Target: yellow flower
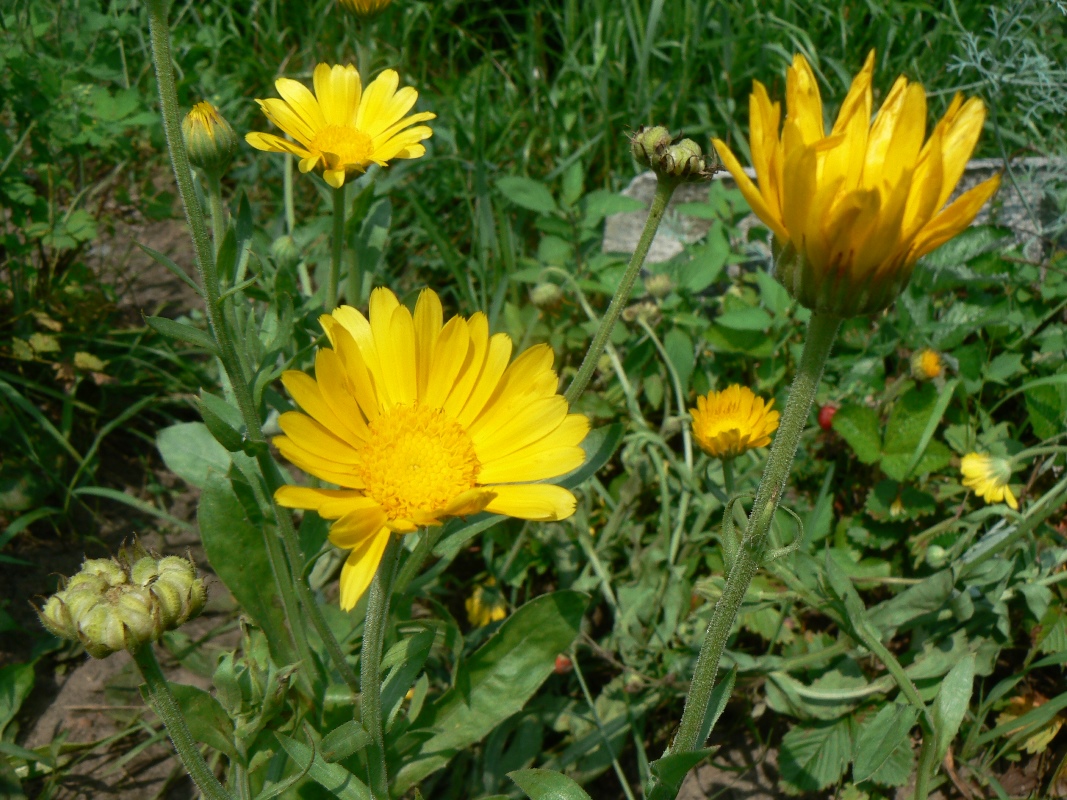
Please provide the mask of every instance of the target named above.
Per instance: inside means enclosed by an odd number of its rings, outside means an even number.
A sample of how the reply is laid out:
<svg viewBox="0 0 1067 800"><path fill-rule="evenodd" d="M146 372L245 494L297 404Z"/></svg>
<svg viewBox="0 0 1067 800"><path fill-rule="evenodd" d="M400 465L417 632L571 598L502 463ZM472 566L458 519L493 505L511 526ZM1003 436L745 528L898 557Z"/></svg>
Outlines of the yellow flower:
<svg viewBox="0 0 1067 800"><path fill-rule="evenodd" d="M931 380L944 374L944 365L940 353L929 348L925 348L914 353L911 359L911 370L913 377L919 380Z"/></svg>
<svg viewBox="0 0 1067 800"><path fill-rule="evenodd" d="M381 12L391 4L392 0L338 0L339 5L346 11L362 18L371 17Z"/></svg>
<svg viewBox="0 0 1067 800"><path fill-rule="evenodd" d="M264 151L289 153L300 157L299 168L304 173L322 167L324 181L336 188L342 187L347 176L363 172L373 162L385 167L391 159L421 157L426 151L420 142L433 134L428 126L410 126L436 117L431 111L407 115L419 97L415 89L408 87L398 90L399 76L394 70L385 70L363 91L359 74L353 65L329 65L324 63L317 66L313 76L315 94L294 79L279 78L275 85L282 99L256 100L268 119L297 141L290 141L272 134L253 132L245 135L249 145Z"/></svg>
<svg viewBox="0 0 1067 800"><path fill-rule="evenodd" d="M701 448L710 455L720 458L732 458L750 449L764 447L770 443L770 436L778 428L779 412L771 410L773 399L767 403L748 388L734 384L721 391L698 397L698 407L690 410L694 437Z"/></svg>
<svg viewBox="0 0 1067 800"><path fill-rule="evenodd" d="M787 75L786 118L779 135L780 105L770 101L766 88L757 81L750 99L750 152L759 187L745 175L737 158L720 139L713 144L756 215L774 232L777 253L776 276L797 300L811 309L847 316L874 312L889 305L909 279L915 262L966 228L999 185L999 175L981 183L944 208L973 151L986 116L982 101L957 94L924 145L927 108L923 87L899 76L871 123L873 50L851 86L830 134L824 130L822 103L815 76L804 57L796 54Z"/></svg>
<svg viewBox="0 0 1067 800"><path fill-rule="evenodd" d="M995 457L988 454L971 453L963 457L960 468L963 476L963 486L972 489L988 503L1006 502L1009 507L1017 510L1019 506L1016 498L1009 486L1012 472L1010 461L1004 458Z"/></svg>
<svg viewBox="0 0 1067 800"><path fill-rule="evenodd" d="M507 607L505 599L496 587L496 579L490 578L484 587L480 585L476 586L472 594L465 602L468 618L471 624L477 627L485 627L491 623L505 619L507 615Z"/></svg>
<svg viewBox="0 0 1067 800"><path fill-rule="evenodd" d="M203 170L215 179L226 169L238 149L237 135L215 106L207 102L200 102L195 105L182 121L182 131L190 161L195 166Z"/></svg>
<svg viewBox="0 0 1067 800"><path fill-rule="evenodd" d="M378 288L371 294L369 318L347 305L319 318L332 346L317 352L314 379L300 371L285 371L281 380L304 412L283 413L279 423L285 435L273 439L280 452L296 466L340 489L283 486L274 499L284 507L311 509L334 521L329 538L336 547L352 550L341 573L341 606L352 608L369 585L392 533L410 533L448 518L485 511L530 520L553 521L571 516L577 503L569 490L542 482L563 475L584 463L581 442L590 428L586 416L568 413L567 403L558 393L552 350L544 344L528 348L509 365L513 344L506 334L489 335L488 319L480 313L443 322L442 303L431 289L421 292L413 315L388 289Z"/></svg>

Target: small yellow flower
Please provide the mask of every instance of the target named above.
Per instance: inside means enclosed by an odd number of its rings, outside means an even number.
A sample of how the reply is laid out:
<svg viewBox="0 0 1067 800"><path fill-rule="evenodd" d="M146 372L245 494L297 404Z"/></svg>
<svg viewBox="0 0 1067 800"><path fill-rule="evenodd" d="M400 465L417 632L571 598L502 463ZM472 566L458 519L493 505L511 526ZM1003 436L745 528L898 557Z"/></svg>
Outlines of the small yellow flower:
<svg viewBox="0 0 1067 800"><path fill-rule="evenodd" d="M919 380L930 380L940 377L944 374L944 364L940 353L930 348L925 348L913 354L910 365L913 377Z"/></svg>
<svg viewBox="0 0 1067 800"><path fill-rule="evenodd" d="M779 134L781 107L770 101L766 88L757 81L750 99L750 151L758 186L746 176L737 158L722 140L713 140L716 150L756 215L774 232L777 253L776 276L806 308L847 316L871 313L889 305L909 279L915 262L965 229L999 185L999 175L979 184L945 207L976 144L985 119L985 108L977 97L965 101L959 93L924 144L927 108L923 87L900 76L871 122L874 51L853 81L831 132L825 132L821 97L813 71L802 55L796 55L787 74L786 118Z"/></svg>
<svg viewBox="0 0 1067 800"><path fill-rule="evenodd" d="M236 152L238 145L237 135L215 106L207 102L200 102L194 106L182 121L182 131L190 161L195 166L203 170L213 177L217 177L226 169Z"/></svg>
<svg viewBox="0 0 1067 800"><path fill-rule="evenodd" d="M366 18L375 16L386 8L391 4L392 0L338 0L339 5L346 11L355 15L361 18Z"/></svg>
<svg viewBox="0 0 1067 800"><path fill-rule="evenodd" d="M413 315L389 289L380 288L371 293L369 318L347 305L319 318L333 347L317 351L314 379L300 371L285 371L282 381L303 412L285 412L278 421L285 435L273 439L280 452L296 466L341 489L282 486L274 496L281 506L316 510L325 519L337 520L330 529L330 542L351 552L341 572L341 607L351 609L369 585L392 533L410 533L448 518L486 511L528 520L555 521L572 515L577 501L569 490L545 482L581 466L585 457L580 444L590 427L586 416L568 413L567 401L559 394L551 347L543 344L528 348L509 365L513 344L506 334L489 335L488 319L482 312L444 322L438 294L428 289L421 292Z"/></svg>
<svg viewBox="0 0 1067 800"><path fill-rule="evenodd" d="M988 503L1004 502L1013 509L1017 510L1019 506L1016 498L1009 486L1012 472L1011 463L1008 459L996 457L987 454L971 453L963 457L960 468L963 476L963 486L972 489Z"/></svg>
<svg viewBox="0 0 1067 800"><path fill-rule="evenodd" d="M748 388L734 384L721 391L698 397L696 409L691 409L693 435L701 448L710 455L720 458L732 458L750 449L767 446L779 422L779 412L771 410L773 399L767 403Z"/></svg>
<svg viewBox="0 0 1067 800"><path fill-rule="evenodd" d="M313 71L314 94L300 82L281 77L274 83L282 99L256 99L267 118L295 140L291 141L272 134L253 132L245 136L249 144L260 150L298 155L300 171L304 173L321 167L324 181L339 189L350 175L364 172L372 162L385 167L390 160L418 158L425 154L425 147L419 143L433 135L430 128L416 123L436 118L434 113L424 112L407 115L417 100L418 92L409 86L398 90L399 76L394 70L385 70L363 90L357 69L351 65L330 65L322 63Z"/></svg>
<svg viewBox="0 0 1067 800"><path fill-rule="evenodd" d="M496 587L496 579L490 578L485 585L476 586L472 594L465 602L466 609L468 618L471 624L477 627L485 627L491 623L505 619L507 615L507 605L504 597Z"/></svg>

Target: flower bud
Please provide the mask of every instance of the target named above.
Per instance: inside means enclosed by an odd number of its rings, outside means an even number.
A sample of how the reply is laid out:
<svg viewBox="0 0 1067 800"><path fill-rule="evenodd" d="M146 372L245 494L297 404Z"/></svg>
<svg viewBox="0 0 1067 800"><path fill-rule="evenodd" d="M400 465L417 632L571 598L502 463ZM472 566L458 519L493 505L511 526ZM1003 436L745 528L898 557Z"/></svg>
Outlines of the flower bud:
<svg viewBox="0 0 1067 800"><path fill-rule="evenodd" d="M186 115L182 123L182 131L190 161L195 166L203 170L210 177L218 179L225 171L237 150L238 139L233 129L213 105L207 102L200 102Z"/></svg>
<svg viewBox="0 0 1067 800"><path fill-rule="evenodd" d="M661 299L667 296L674 288L674 283L669 275L662 273L656 273L648 276L644 278L644 286L647 293L655 299Z"/></svg>
<svg viewBox="0 0 1067 800"><path fill-rule="evenodd" d="M62 589L47 600L38 613L43 626L58 637L81 641L92 657L102 658L121 649L134 651L199 614L206 598L203 582L196 577L195 566L188 560L172 556L162 558L148 553L136 542L130 550L124 548L116 559L86 559L81 571L66 582Z"/></svg>
<svg viewBox="0 0 1067 800"><path fill-rule="evenodd" d="M923 348L912 355L910 362L911 375L917 380L931 380L941 377L944 373L944 364L941 354L930 348Z"/></svg>
<svg viewBox="0 0 1067 800"><path fill-rule="evenodd" d="M270 246L270 253L272 258L278 266L283 269L290 269L296 266L300 259L300 252L295 241L291 235L285 235L275 239Z"/></svg>
<svg viewBox="0 0 1067 800"><path fill-rule="evenodd" d="M557 307L561 302L563 295L562 289L556 284L546 282L536 284L530 291L530 300L536 307L551 309Z"/></svg>
<svg viewBox="0 0 1067 800"><path fill-rule="evenodd" d="M622 311L621 315L624 321L630 323L643 321L651 327L654 327L659 322L661 317L659 308L657 303L645 300L632 304Z"/></svg>
<svg viewBox="0 0 1067 800"><path fill-rule="evenodd" d="M646 127L642 125L631 139L631 151L635 160L647 168L654 169L654 160L662 157L672 142L672 137L667 128L660 126Z"/></svg>
<svg viewBox="0 0 1067 800"><path fill-rule="evenodd" d="M709 156L705 156L700 146L691 139L672 138L668 130L660 125L650 128L640 128L631 140L631 152L636 160L656 173L658 178L669 178L679 182L695 182L709 180L720 168L717 160Z"/></svg>

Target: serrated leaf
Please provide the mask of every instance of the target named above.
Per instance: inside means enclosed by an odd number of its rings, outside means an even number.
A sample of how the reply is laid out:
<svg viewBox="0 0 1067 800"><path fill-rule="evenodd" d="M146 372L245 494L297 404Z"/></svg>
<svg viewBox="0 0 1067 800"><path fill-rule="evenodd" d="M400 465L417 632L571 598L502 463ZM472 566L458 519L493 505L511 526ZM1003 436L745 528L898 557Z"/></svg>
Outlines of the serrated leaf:
<svg viewBox="0 0 1067 800"><path fill-rule="evenodd" d="M797 725L784 736L779 754L779 768L782 780L790 790L801 792L818 792L839 781L852 758L851 721L848 717L832 722Z"/></svg>
<svg viewBox="0 0 1067 800"><path fill-rule="evenodd" d="M590 796L572 779L560 773L546 769L531 768L511 772L507 774L531 800L591 800Z"/></svg>

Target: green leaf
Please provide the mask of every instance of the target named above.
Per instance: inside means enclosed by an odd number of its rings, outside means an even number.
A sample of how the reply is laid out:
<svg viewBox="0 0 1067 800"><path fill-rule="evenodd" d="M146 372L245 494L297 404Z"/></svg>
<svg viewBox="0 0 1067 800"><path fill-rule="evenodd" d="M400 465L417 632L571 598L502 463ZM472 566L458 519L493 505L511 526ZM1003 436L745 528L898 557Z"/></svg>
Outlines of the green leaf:
<svg viewBox="0 0 1067 800"><path fill-rule="evenodd" d="M226 449L219 443L205 424L197 422L175 424L158 432L156 440L157 447L166 465L169 469L191 485L203 489L211 474L226 474L230 468L232 459Z"/></svg>
<svg viewBox="0 0 1067 800"><path fill-rule="evenodd" d="M768 312L761 308L748 308L746 309L738 309L726 312L717 316L713 321L719 325L733 330L748 331L764 331L770 328L773 319Z"/></svg>
<svg viewBox="0 0 1067 800"><path fill-rule="evenodd" d="M942 443L929 441L951 399L951 391L941 395L931 382L911 389L897 400L887 422L881 467L891 479L902 482L912 473L921 474L937 470L948 464L952 454Z"/></svg>
<svg viewBox="0 0 1067 800"><path fill-rule="evenodd" d="M212 470L203 484L198 510L198 518L202 541L209 561L218 576L232 593L243 609L266 634L272 656L276 664L293 664L299 659L294 654L264 543L264 536L275 536L273 528L261 530L250 522L227 477Z"/></svg>
<svg viewBox="0 0 1067 800"><path fill-rule="evenodd" d="M183 269L167 256L142 244L137 243L137 246L150 257L177 277L193 290L201 298L205 297L204 292L194 279L187 274Z"/></svg>
<svg viewBox="0 0 1067 800"><path fill-rule="evenodd" d="M145 319L146 323L154 330L162 335L175 340L191 343L213 354L219 354L213 337L207 332L188 324L157 316L150 316Z"/></svg>
<svg viewBox="0 0 1067 800"><path fill-rule="evenodd" d="M317 783L323 787L339 800L372 800L371 794L367 786L340 764L328 764L319 753L313 751L306 745L280 733L273 732L279 743L301 769L311 761L308 775Z"/></svg>
<svg viewBox="0 0 1067 800"><path fill-rule="evenodd" d="M840 780L852 757L851 718L847 717L833 722L798 725L784 735L779 755L779 767L782 780L790 790L801 792L819 792Z"/></svg>
<svg viewBox="0 0 1067 800"><path fill-rule="evenodd" d="M1050 438L1067 428L1067 386L1061 385L1054 386L1046 385L1030 389L1025 392L1025 401L1028 417L1035 435L1042 439Z"/></svg>
<svg viewBox="0 0 1067 800"><path fill-rule="evenodd" d="M862 463L873 464L879 460L881 453L880 423L877 413L867 406L851 405L844 405L833 415L832 428L847 441Z"/></svg>
<svg viewBox="0 0 1067 800"><path fill-rule="evenodd" d="M973 683L975 675L975 655L970 654L956 663L943 680L933 703L932 720L934 728L936 753L934 763L940 763L947 753L950 745L957 733L967 711L973 689Z"/></svg>
<svg viewBox="0 0 1067 800"><path fill-rule="evenodd" d="M215 411L214 406L197 397L196 404L205 425L218 443L229 452L240 452L244 446L244 437ZM214 396L206 393L205 398Z"/></svg>
<svg viewBox="0 0 1067 800"><path fill-rule="evenodd" d="M16 714L34 686L35 678L33 664L28 662L23 664L11 664L0 668L0 739L3 738L4 731Z"/></svg>
<svg viewBox="0 0 1067 800"><path fill-rule="evenodd" d="M580 445L586 454L586 460L581 466L569 473L551 481L565 488L572 489L580 485L588 478L597 472L606 464L622 441L625 431L623 426L617 422L591 430Z"/></svg>
<svg viewBox="0 0 1067 800"><path fill-rule="evenodd" d="M458 669L454 686L426 708L417 721L416 729L427 731L431 734L421 745L418 751L396 774L394 790L398 795L448 763L455 754L481 740L499 724L522 708L553 670L556 656L568 648L578 632L588 597L576 591L561 591L538 597L522 606L503 623L498 631Z"/></svg>
<svg viewBox="0 0 1067 800"><path fill-rule="evenodd" d="M196 741L206 744L225 754L233 760L238 761L239 757L234 746L234 724L218 701L206 691L190 685L167 682L176 699L188 726L191 734Z"/></svg>
<svg viewBox="0 0 1067 800"><path fill-rule="evenodd" d="M664 336L663 345L665 350L676 373L683 392L688 394L689 381L695 366L695 353L692 339L684 332L677 328L673 328Z"/></svg>
<svg viewBox="0 0 1067 800"><path fill-rule="evenodd" d="M531 768L513 771L507 774L531 800L591 800L590 796L572 779L560 773L546 769Z"/></svg>
<svg viewBox="0 0 1067 800"><path fill-rule="evenodd" d="M328 762L334 762L342 760L366 748L372 740L370 733L358 721L350 720L326 735L321 741L320 750L324 759Z"/></svg>
<svg viewBox="0 0 1067 800"><path fill-rule="evenodd" d="M882 707L876 715L862 725L855 744L855 753L853 767L853 781L858 783L868 780L888 762L895 749L900 746L909 746L909 733L917 720L918 712L912 705L893 703Z"/></svg>
<svg viewBox="0 0 1067 800"><path fill-rule="evenodd" d="M684 779L691 769L715 753L718 747L701 749L696 751L670 754L650 763L649 770L652 776L661 784L671 792L672 796L676 795Z"/></svg>
<svg viewBox="0 0 1067 800"><path fill-rule="evenodd" d="M497 180L496 186L506 198L513 203L529 210L540 213L550 213L557 210L557 206L548 188L541 182L521 176L506 176Z"/></svg>

